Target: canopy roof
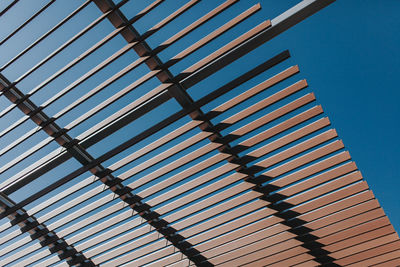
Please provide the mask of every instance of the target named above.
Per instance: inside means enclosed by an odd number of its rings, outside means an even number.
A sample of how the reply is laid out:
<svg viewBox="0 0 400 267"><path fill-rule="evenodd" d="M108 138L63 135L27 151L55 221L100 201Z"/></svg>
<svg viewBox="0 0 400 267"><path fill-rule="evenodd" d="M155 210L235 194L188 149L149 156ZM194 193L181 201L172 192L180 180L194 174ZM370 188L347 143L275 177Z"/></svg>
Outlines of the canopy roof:
<svg viewBox="0 0 400 267"><path fill-rule="evenodd" d="M287 49L269 58L259 54L260 63L250 59L248 53L333 2L333 0L304 0L275 18L252 25L246 24L261 7L258 3L252 7L234 0L208 2L210 8L195 9L200 1L153 1L135 15L126 15L130 1L92 0L63 2L50 0L32 10L32 1L12 1L0 14L4 16L13 9L28 5L23 21L0 41L0 45L5 45L41 17L51 14L56 23L40 33L0 68L1 100L8 104L1 110L0 117L7 118L8 124L1 129L0 138L8 141L1 144L0 208L2 221L0 228L0 265L73 266L294 266L393 266L400 265L400 241L394 229L320 106L299 74L299 66L291 64ZM178 44L182 47L172 56L165 52ZM64 6L75 6L72 12L64 16ZM32 67L26 61L27 55L37 61ZM34 50L42 45L51 51ZM230 69L232 64L242 64L240 68ZM222 16L228 19L224 22L214 20ZM67 26L74 21L82 26Z"/></svg>

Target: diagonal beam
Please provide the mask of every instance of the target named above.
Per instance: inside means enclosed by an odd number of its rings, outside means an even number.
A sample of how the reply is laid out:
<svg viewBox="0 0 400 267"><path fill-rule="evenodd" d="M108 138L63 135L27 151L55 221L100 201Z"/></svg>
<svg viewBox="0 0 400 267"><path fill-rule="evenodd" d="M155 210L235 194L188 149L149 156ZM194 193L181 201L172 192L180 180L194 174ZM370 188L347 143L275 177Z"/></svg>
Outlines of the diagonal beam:
<svg viewBox="0 0 400 267"><path fill-rule="evenodd" d="M185 241L183 237L176 233L176 230L169 226L165 220L159 218L160 215L153 211L151 211L151 207L147 204L142 202L140 197L132 194L130 189L122 184L122 180L113 176L108 170L99 163L88 170L94 175L100 178L100 181L109 187L114 193L118 195L120 199L126 203L151 225L186 256L192 261L196 263L203 262L203 264L208 265L207 260L198 253L189 243ZM20 102L24 98L24 102L17 107L26 115L33 113L36 115L30 117L37 125L41 126L43 131L54 138L59 145L65 148L67 152L80 162L84 166L89 166L93 164L94 158L79 144L78 140L71 137L64 130L59 127L53 119L49 117L30 100L28 95L24 95L17 87L9 82L7 78L0 74L0 91L3 91L3 95L13 103ZM4 208L3 213L7 212L7 208L13 208L13 204Z"/></svg>
<svg viewBox="0 0 400 267"><path fill-rule="evenodd" d="M29 233L32 240L39 239L39 247L48 247L51 254L52 253L58 253L59 260L66 260L69 265L92 266L96 265L89 259L84 256L82 252L77 251L74 247L70 245L62 238L58 237L54 231L50 231L43 223L38 222L34 216L30 216L24 209L19 209L14 213L7 216L11 222L12 225L17 225L22 229L20 231ZM2 193L0 193L0 210L3 211L15 205L15 203ZM11 257L0 261L2 265L13 262L16 258Z"/></svg>
<svg viewBox="0 0 400 267"><path fill-rule="evenodd" d="M288 51L286 50L242 75L230 82L212 92L195 102L192 108L188 110L182 110L177 112L155 125L131 138L125 142L107 152L92 162L92 164L82 167L67 175L55 183L52 184L17 204L15 208L19 208L24 206L31 202L36 200L44 195L92 168L97 164L105 161L109 159L141 141L158 131L162 129L193 111L198 107L205 105L214 99L228 92L259 74L287 59L290 56ZM100 132L97 134L93 135L93 137L86 140L89 144L82 142L82 144L86 149L91 144L96 142L91 140L93 139L101 140L104 133ZM120 123L117 122L107 126L105 130L106 132L113 131L113 129L125 126L127 122L124 120ZM206 117L210 120L216 116L216 114L209 114L211 115ZM143 109L148 111L149 107L145 105ZM11 208L8 212L13 212ZM1 216L7 215L7 212ZM168 95L165 91L164 95ZM296 67L294 72L297 72ZM7 189L2 192L7 191Z"/></svg>
<svg viewBox="0 0 400 267"><path fill-rule="evenodd" d="M2 16L9 10L18 2L19 2L19 0L15 0L11 3L1 11L0 12L0 17Z"/></svg>
<svg viewBox="0 0 400 267"><path fill-rule="evenodd" d="M154 108L168 100L172 96L165 90L174 84L162 84L113 115L103 121L77 137L85 148L92 145L122 126L113 127L111 124L116 120L125 125L141 116L150 109ZM36 163L10 178L0 185L6 194L12 193L18 186L19 181L29 182L68 159L66 152L59 155L55 150L53 152ZM150 72L105 101L69 124L66 128L67 132L134 89L160 72L160 70ZM77 106L90 98L132 69L137 67L150 57L144 56L129 65L129 66L116 74L106 81L90 91L82 97L72 103L54 116L55 121ZM186 56L195 51L244 19L259 10L259 5L255 5L198 42L196 47L192 48L191 51L185 51L179 54L180 58L173 61L175 62L181 60ZM191 31L198 27L207 20L228 7L234 2L229 1L219 6L169 39L160 46L161 51L181 38ZM25 152L18 158L0 168L0 173L4 171L25 158L50 142L53 138L48 138L28 151ZM166 24L197 2L193 0L159 23L151 32ZM59 92L56 96L62 95L82 82L101 69L96 66L95 70L91 71L83 76L66 88ZM36 129L33 129L25 135L8 146L5 152L36 132ZM1 133L0 135L6 134L30 117L26 116ZM131 47L136 45L135 40L123 48L125 52ZM47 104L57 99L53 97ZM142 108L145 104L149 108ZM149 36L148 32L143 36ZM43 108L48 104L39 107ZM9 107L14 107L17 105L12 105ZM110 61L106 60L108 65ZM34 89L29 94L33 93Z"/></svg>
<svg viewBox="0 0 400 267"><path fill-rule="evenodd" d="M139 44L133 47L137 53L141 56L143 56L147 54L152 55L146 62L150 69L151 70L162 70L157 76L162 83L172 83L176 86L169 87L168 89L171 95L176 98L183 108L188 109L192 107L194 103L190 96L186 93L185 89L179 81L188 74L184 73L178 80L177 78L172 76L168 69L159 59L154 53L147 44L143 41L144 42L139 42ZM213 129L213 125L209 122L205 121L201 128L203 131L212 129L215 135L209 138L212 143L217 139L221 137L218 131ZM190 115L193 119L201 117L204 115L199 107L197 110L193 111ZM139 39L140 37L138 33L132 27L134 35L134 39ZM230 150L229 146L225 145L221 150L222 151ZM229 159L233 161L236 155L233 153L231 153L233 157ZM46 121L50 119L43 117ZM84 165L82 158L80 162ZM115 6L111 8L115 11ZM228 48L231 50L235 48L235 46L232 48ZM125 195L119 197L127 197ZM122 34L127 32L125 30ZM192 73L195 74L196 70ZM127 23L124 20L123 23ZM69 150L68 152L72 154ZM218 68L222 68L222 66ZM59 129L55 129L58 131ZM69 140L69 142L73 140Z"/></svg>
<svg viewBox="0 0 400 267"><path fill-rule="evenodd" d="M66 210L71 207L69 203L68 205L62 206L43 216L39 217L40 220L44 222L56 216L62 211ZM154 186L138 194L140 195L140 196L145 198L149 193L151 194L152 193L148 191L150 191L154 192L154 190L161 190L160 186ZM123 164L128 163L133 159L126 158L119 164L113 165L108 168L112 171L114 171L119 167L123 167ZM275 77L262 85L252 89L255 89L260 88L257 90L253 90L254 92L252 93L257 93L261 88L265 88L265 86L272 86L271 81L273 81L277 82ZM80 198L79 202L81 202L88 199L94 195L90 193L89 196L87 196L83 195L78 198ZM76 216L73 217L69 216L67 221L66 219L59 221L62 223L68 223L68 220L73 220L71 219L76 218ZM265 122L273 120L273 118L276 118L278 114L275 112L275 116L268 116L267 118L269 117L269 119L265 120ZM51 204L53 202L49 202L47 201L43 203L39 206L47 206ZM34 214L38 211L42 210L41 209L33 208L35 209L29 211L33 214ZM67 232L65 228L64 230L58 233L62 236L64 236L65 231L66 232L70 233L69 229ZM150 206L155 206L154 201L151 200L147 202ZM179 175L179 179L183 179L187 176L183 174ZM246 127L249 131L250 131L255 128L253 127L255 126L250 126ZM106 201L112 201L112 194L108 197ZM91 206L95 206L96 207L100 205L98 204L94 204L98 202L96 201L91 204ZM122 174L119 178L124 179L126 179L126 175ZM73 226L71 227L72 231L76 231L77 227ZM84 212L89 212L88 207L84 207ZM235 119L237 120L243 119L243 116L239 116L239 117ZM57 224L57 227L61 227L60 223L56 222L54 223ZM164 140L169 138L169 134L167 138L162 138L159 140ZM295 70L298 68L289 68L289 70ZM85 226L80 223L79 227L83 227ZM168 179L168 181L172 180L176 180L177 177L174 178L176 179ZM161 187L168 186L168 182L166 186L165 183ZM104 204L105 203L102 199L100 202ZM77 205L76 201L75 200L73 204ZM97 189L93 191L98 193ZM230 122L233 123L232 119L230 119ZM257 111L253 109L253 113ZM234 140L231 137L230 141ZM239 136L233 135L237 138ZM241 134L245 134L243 131ZM171 220L167 219L165 220L169 221ZM196 127L194 125L192 128ZM51 226L55 225L53 223ZM240 99L243 100L243 97ZM215 114L215 112L211 113ZM213 114L209 114L207 115L211 115ZM89 234L93 234L92 232ZM150 146L153 147L153 145ZM131 187L131 185L128 186ZM99 187L102 188L102 186ZM103 211L102 214L104 214ZM82 215L82 213L79 214Z"/></svg>
<svg viewBox="0 0 400 267"><path fill-rule="evenodd" d="M145 41L141 41L134 49L139 56L152 55L146 62L150 70L162 70L156 77L163 83L172 83L176 86L167 89L169 92L185 110L194 106L194 102L185 89L192 86L212 73L224 67L230 63L248 53L257 47L314 13L333 2L334 0L325 1L321 0L305 0L274 19L271 23L272 25L257 35L244 42L235 46L223 55L199 70L191 73L192 67L188 68L188 72L174 77L167 67L153 51ZM202 119L203 123L198 127L203 131L214 133L207 138L213 143L223 139L220 133L209 120L204 120L204 114L200 107L188 115L194 120ZM222 153L226 153L232 155L226 160L231 163L239 163L241 167L235 170L240 173L242 170L246 170L246 166L239 158L237 154L233 151L228 143L226 143L217 149ZM93 0L103 13L111 9L115 9L115 4L109 0ZM108 19L116 28L128 21L122 12L115 11L116 16ZM137 40L140 36L136 29L132 25L128 31L121 34L129 44L132 39ZM250 174L250 180L254 179L254 175ZM213 53L218 55L219 50Z"/></svg>

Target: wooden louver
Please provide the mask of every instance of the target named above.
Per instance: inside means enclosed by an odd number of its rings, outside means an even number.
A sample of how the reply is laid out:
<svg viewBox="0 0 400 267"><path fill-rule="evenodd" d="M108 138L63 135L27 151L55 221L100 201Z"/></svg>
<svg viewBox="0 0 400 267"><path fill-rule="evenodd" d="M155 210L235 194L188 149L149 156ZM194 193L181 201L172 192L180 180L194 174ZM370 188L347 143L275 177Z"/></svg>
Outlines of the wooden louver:
<svg viewBox="0 0 400 267"><path fill-rule="evenodd" d="M266 42L333 2L333 0L304 0L274 19L264 21L229 40L176 75L171 69L211 44L259 11L260 5L251 6L200 38L168 60L162 60L160 54L205 24L240 4L237 0L220 1L191 24L184 25L154 49L147 40L196 7L200 0L187 1L142 34L133 25L164 6L173 5L172 1L155 0L129 20L121 10L131 1L87 0L21 51L0 67L0 96L9 103L0 112L0 119L7 120L7 125L1 129L0 139L13 137L0 147L0 157L8 157L0 166L0 208L2 223L0 227L0 266L332 266L400 266L400 241L397 234L323 111L322 106L315 104L315 95L308 91L306 80L298 80L299 66L289 64L290 53L286 50L259 64L247 62L250 67L232 79L223 70ZM80 14L93 7L102 14L17 78L10 79L4 73ZM106 23L114 27L96 43L33 86L20 90L20 85L97 27L103 27ZM64 88L55 88L54 83L76 67L89 61L90 57L122 36L125 44L88 70L83 71ZM0 41L0 45L6 44L37 19L58 4L56 0L50 0ZM112 75L113 64L134 50L136 58ZM12 1L0 14L4 16L25 2ZM200 94L193 92L215 77L225 84L216 86L211 80ZM110 75L94 86L82 87L100 75ZM52 86L49 94L45 94L43 103L37 103L37 96ZM54 103L66 100L66 106L54 109ZM8 118L17 112L23 116L14 121ZM119 86L119 81L130 78L128 86ZM138 128L135 123L143 118L148 121ZM100 95L99 103L87 106ZM67 116L74 117L70 123L64 123ZM116 83L119 88L115 92L111 89ZM31 193L21 198L27 191L31 187ZM132 96L138 90L143 93Z"/></svg>

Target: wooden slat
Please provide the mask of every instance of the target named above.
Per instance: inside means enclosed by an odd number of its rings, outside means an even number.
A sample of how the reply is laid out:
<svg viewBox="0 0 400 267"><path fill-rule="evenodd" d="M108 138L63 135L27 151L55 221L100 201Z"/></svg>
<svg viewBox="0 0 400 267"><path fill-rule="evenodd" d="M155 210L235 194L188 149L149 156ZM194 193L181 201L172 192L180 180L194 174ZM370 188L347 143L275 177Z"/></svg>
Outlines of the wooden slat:
<svg viewBox="0 0 400 267"><path fill-rule="evenodd" d="M383 254L396 251L397 256L400 249L400 240L396 240L398 241L393 242L374 248L364 251L358 253L348 257L336 261L334 262L341 265L356 266L366 266L371 265L375 263L380 263L391 258L386 256Z"/></svg>

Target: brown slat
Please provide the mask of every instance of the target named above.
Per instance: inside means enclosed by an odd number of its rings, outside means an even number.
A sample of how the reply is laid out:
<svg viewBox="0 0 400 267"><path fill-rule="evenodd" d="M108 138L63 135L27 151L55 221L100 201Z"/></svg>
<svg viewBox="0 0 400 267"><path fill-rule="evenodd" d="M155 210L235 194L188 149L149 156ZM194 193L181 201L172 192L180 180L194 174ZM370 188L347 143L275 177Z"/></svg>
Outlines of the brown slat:
<svg viewBox="0 0 400 267"><path fill-rule="evenodd" d="M172 246L168 246L165 250L166 240L161 240L154 243L153 242L151 246L147 246L137 249L134 253L130 253L117 258L108 262L107 261L107 265L113 266L117 266L118 264L122 264L135 259L139 258L139 261L146 261L146 255L156 250L156 252L148 256L149 257L156 259L174 251L176 249ZM117 249L114 250L115 254L112 254L109 252L93 259L94 264L99 264L109 259L113 256L116 256L124 252L121 250ZM134 248L134 246L130 246L126 249L130 250Z"/></svg>
<svg viewBox="0 0 400 267"><path fill-rule="evenodd" d="M221 205L216 206L206 210L206 212L199 213L192 216L184 220L182 220L173 224L173 228L178 230L183 229L191 225L195 222L201 221L209 218L223 212L236 207L238 205L240 205L261 196L262 194L254 191L250 191L246 193L241 195L240 196L225 202Z"/></svg>
<svg viewBox="0 0 400 267"><path fill-rule="evenodd" d="M319 241L324 243L325 244L332 244L336 242L338 240L343 240L347 238L351 238L366 232L382 227L389 225L390 225L390 223L387 217L380 217L378 218L373 220L362 222L358 224L356 224L352 227L347 229L340 232L335 233L319 239Z"/></svg>
<svg viewBox="0 0 400 267"><path fill-rule="evenodd" d="M188 74L194 73L197 70L211 62L217 58L243 43L247 40L251 38L271 26L271 22L268 20L263 22L244 34L237 38L232 41L226 45L212 53L206 57L183 71L183 73Z"/></svg>
<svg viewBox="0 0 400 267"><path fill-rule="evenodd" d="M272 246L278 243L291 239L293 243L299 244L300 242L292 239L293 238L294 235L287 232L273 236L272 237L260 235L253 243L249 244L246 242L252 242L247 239L244 243L243 240L237 240L239 246L243 246L236 249L215 257L206 252L202 254L207 257L211 263L216 265L221 264L227 261L231 261L234 259L239 258L251 252L256 251L261 248ZM274 248L270 248L270 250L276 249L275 246ZM288 244L286 241L284 246ZM223 253L222 250L219 254ZM234 265L239 264L238 262ZM233 249L235 248L230 248Z"/></svg>
<svg viewBox="0 0 400 267"><path fill-rule="evenodd" d="M157 261L144 265L142 265L148 267L155 266L153 267L162 266L171 266L170 264L174 265L172 266L178 266L176 265L179 261L182 264L182 261L185 260L185 265L181 265L182 266L188 266L191 264L187 261L190 261L187 257L182 254L178 252L175 252L174 254L168 257L165 257Z"/></svg>
<svg viewBox="0 0 400 267"><path fill-rule="evenodd" d="M231 248L231 245L227 244L227 243L232 241L234 247L237 243L232 240L246 236L256 231L259 231L266 228L272 227L268 229L268 233L274 233L288 230L290 228L278 222L283 221L276 217L268 217L261 220L250 224L245 227L240 228L224 234L213 239L210 239L203 243L196 245L196 249L201 252L211 250L211 256L214 250L215 252L224 251L222 245ZM271 226L274 222L277 224Z"/></svg>
<svg viewBox="0 0 400 267"><path fill-rule="evenodd" d="M398 237L396 233L392 233L392 234L381 236L373 240L372 240L365 242L361 243L363 244L353 245L352 247L341 250L330 254L330 256L336 259L339 259L347 257L354 254L383 245L398 240Z"/></svg>
<svg viewBox="0 0 400 267"><path fill-rule="evenodd" d="M236 231L237 232L241 231L247 233L243 237L234 240L212 249L205 251L201 254L208 258L212 258L224 254L224 257L229 259L235 257L235 252L231 252L246 245L253 244L255 242L269 238L272 246L272 241L278 242L295 237L296 235L291 233L287 231L289 228L282 224L277 224L269 228L265 228L256 232L249 234L246 230L247 227Z"/></svg>
<svg viewBox="0 0 400 267"><path fill-rule="evenodd" d="M269 209L262 209L260 210L248 215L220 226L219 227L215 227L206 232L192 237L187 239L191 244L196 244L210 239L210 237L215 237L231 231L235 229L263 218L268 217L268 223L266 223L266 226L274 224L283 220L274 216L269 216L271 215ZM220 242L217 238L217 240L214 239L209 242L207 246L211 248L215 244Z"/></svg>
<svg viewBox="0 0 400 267"><path fill-rule="evenodd" d="M305 261L309 261L309 260L314 258L314 257L308 254L300 254L300 255L290 258L286 260L283 260L269 266L276 266L274 267L283 266L298 266L299 263L303 263ZM312 260L308 266L318 266L319 264L317 262L313 261Z"/></svg>
<svg viewBox="0 0 400 267"><path fill-rule="evenodd" d="M101 223L99 223L93 226L89 229L81 232L70 237L66 239L69 243L73 244L84 239L89 238L90 238L92 234L108 228L119 222L124 220L132 216L132 214L131 210L128 210L124 212ZM96 238L99 242L101 240L100 235ZM114 233L118 232L114 227Z"/></svg>
<svg viewBox="0 0 400 267"><path fill-rule="evenodd" d="M334 262L340 265L357 266L365 266L372 263L373 264L374 262L379 263L383 260L374 258L384 254L394 251L400 251L400 240L397 240L397 241L384 245L364 251L348 257L336 261ZM384 258L389 259L391 258L388 258L384 257ZM355 263L358 262L357 264L352 264ZM370 260L365 260L368 259Z"/></svg>
<svg viewBox="0 0 400 267"><path fill-rule="evenodd" d="M350 196L350 197L343 200L340 200L334 203L328 205L323 209L314 210L311 212L298 216L299 219L307 221L311 221L317 218L325 216L333 212L339 211L339 210L351 207L352 206L369 200L374 198L374 197L371 191L365 191L361 193L356 195Z"/></svg>
<svg viewBox="0 0 400 267"><path fill-rule="evenodd" d="M128 222L114 228L110 231L105 232L75 246L77 248L80 250L86 250L96 245L101 242L109 239L117 235L130 230L135 227L140 225L144 222L141 218L136 218L128 221ZM106 250L105 248L111 248L120 242L124 241L124 240L128 241L131 236L137 237L146 233L150 232L153 228L146 225L148 227L141 227L136 230L131 232L126 236L121 236L111 241L96 247L95 249L92 249L85 252L85 255L88 255L88 257L92 257ZM129 210L130 214L133 213ZM86 239L89 236L85 236ZM89 234L93 235L92 233Z"/></svg>
<svg viewBox="0 0 400 267"><path fill-rule="evenodd" d="M292 66L269 79L248 90L233 98L221 104L212 110L214 111L219 112L224 112L231 108L256 95L276 84L295 74L299 72L299 68L296 64L296 66ZM300 82L302 85L307 86L306 80Z"/></svg>
<svg viewBox="0 0 400 267"><path fill-rule="evenodd" d="M255 13L261 9L261 5L260 4L256 4L227 23L223 26L216 30L199 40L170 59L170 61L174 61L179 60L191 54L198 49L202 47L209 42L219 36L223 33L227 31L240 22L244 20ZM168 65L168 61L166 64Z"/></svg>
<svg viewBox="0 0 400 267"><path fill-rule="evenodd" d="M120 255L135 248L139 247L148 243L156 240L159 238L159 234L155 231L151 232L151 233L144 236L140 238L136 239L128 244L124 244L116 249L111 250L99 256L94 258L94 263L100 263L104 261ZM162 240L155 243L153 243L151 247L147 246L143 247L142 251L144 250L148 253L153 248L157 248L159 249L165 246L166 241ZM98 251L96 247L96 254L89 250L88 255L91 257L100 253L104 251L109 248L98 247ZM138 251L134 253L135 257L139 257L145 255L144 252ZM147 228L143 233L148 233L149 231ZM105 246L109 245L108 242ZM117 243L117 247L120 243ZM112 264L111 262L107 264ZM118 242L118 240L115 241Z"/></svg>
<svg viewBox="0 0 400 267"><path fill-rule="evenodd" d="M72 225L71 226L59 231L62 236L70 234L84 227L92 224L105 217L118 211L123 209L125 207L124 203L118 202L111 206L84 219L77 222ZM58 224L64 224L67 222L60 220L62 221ZM131 213L132 215L132 210Z"/></svg>
<svg viewBox="0 0 400 267"><path fill-rule="evenodd" d="M316 229L329 225L338 221L346 219L371 210L376 209L380 207L378 202L377 201L371 200L347 209L342 210L322 218L316 221L310 222L305 224L306 228Z"/></svg>
<svg viewBox="0 0 400 267"><path fill-rule="evenodd" d="M257 144L262 140L272 137L284 131L302 123L307 120L322 113L323 112L320 106L316 106L311 108L306 111L299 114L277 125L270 128L269 129L254 136L245 141L241 142L240 145L249 147L253 146ZM327 118L323 118L313 123L313 124L322 125L326 126L329 125L329 121Z"/></svg>
<svg viewBox="0 0 400 267"><path fill-rule="evenodd" d="M259 111L264 108L269 106L305 88L307 83L300 81L270 96L242 111L224 120L220 123L227 124L233 124ZM304 105L306 103L315 100L315 96L311 93L303 97L298 99L297 101L293 101L292 103L296 103ZM238 129L236 134L241 135L240 129L239 131ZM289 109L289 105L286 105L286 109ZM259 119L254 121L261 121L261 117ZM274 112L278 113L279 108ZM281 110L280 113L284 113Z"/></svg>
<svg viewBox="0 0 400 267"><path fill-rule="evenodd" d="M263 248L260 250L251 253L234 260L225 263L217 266L236 266L240 265L247 266L263 266L278 262L298 254L307 251L307 249L299 246L302 242L295 240L289 240L270 247ZM260 258L262 260L256 260Z"/></svg>
<svg viewBox="0 0 400 267"><path fill-rule="evenodd" d="M294 208L292 210L299 213L304 213L305 211L309 211L317 207L319 207L330 204L330 203L357 193L368 189L368 185L364 182L360 182L360 183L355 184L340 190L336 191L333 193L319 198L310 202Z"/></svg>
<svg viewBox="0 0 400 267"><path fill-rule="evenodd" d="M166 193L153 198L148 201L149 205L154 206L162 203L170 199L179 195L184 192L197 187L204 183L212 180L217 177L226 173L233 170L240 165L228 163L224 165L194 179L189 181L183 185L176 188L172 189ZM181 206L195 200L200 197L208 194L222 188L222 187L235 182L246 177L246 174L235 173L227 177L217 181L211 185L199 189L193 192L188 195L183 196L176 200L166 204L159 208L157 208L157 212L161 214L165 213Z"/></svg>
<svg viewBox="0 0 400 267"><path fill-rule="evenodd" d="M313 260L310 260L308 261L294 265L297 267L316 267L321 265L320 263Z"/></svg>
<svg viewBox="0 0 400 267"><path fill-rule="evenodd" d="M194 22L167 40L163 42L160 46L161 47L168 45L175 42L194 30L220 13L237 2L237 0L228 0L211 11L204 16Z"/></svg>
<svg viewBox="0 0 400 267"><path fill-rule="evenodd" d="M378 237L387 235L395 232L395 231L393 227L394 226L388 225L362 234L357 236L346 239L327 246L325 246L325 249L333 252L339 250L343 248L347 248L352 246L358 244L374 239L378 238Z"/></svg>
<svg viewBox="0 0 400 267"><path fill-rule="evenodd" d="M272 169L272 170L268 171L263 174L272 177L281 175L286 173L294 169L302 166L315 160L334 152L338 151L344 147L342 141L337 140L313 151L308 153L293 160L287 163L281 165ZM335 133L334 132L326 132L327 138L328 140L334 138ZM325 133L321 134L322 135Z"/></svg>
<svg viewBox="0 0 400 267"><path fill-rule="evenodd" d="M310 200L310 199L318 197L336 189L339 188L343 187L355 182L362 180L362 177L360 172L354 172L340 178L340 179L335 180L323 185L316 188L314 188L299 195L297 195L286 200L284 201L287 203L294 204L292 205L297 205L306 201Z"/></svg>
<svg viewBox="0 0 400 267"><path fill-rule="evenodd" d="M135 189L152 181L196 159L220 147L220 144L215 143L211 143L207 145L167 165L165 165L157 170L134 181L127 186L132 189ZM223 153L212 156L204 162L199 163L204 169L225 159L231 155ZM193 167L187 170L189 176L201 170ZM129 171L119 176L122 179L126 179L131 176L131 172Z"/></svg>
<svg viewBox="0 0 400 267"><path fill-rule="evenodd" d="M350 162L323 173L315 176L304 181L288 187L277 191L280 194L284 195L288 197L316 186L350 172L358 170L354 162ZM326 161L322 163L328 163L324 166L315 170L314 165L312 169L308 167L302 170L303 173L311 169L313 172L306 173L311 175L325 167L330 167L334 164L340 163L345 160L349 160L348 152L342 152L341 154L333 156ZM280 183L270 183L275 185ZM319 162L315 164L321 163ZM279 181L282 182L282 180Z"/></svg>
<svg viewBox="0 0 400 267"><path fill-rule="evenodd" d="M383 263L374 264L375 267L387 267L400 266L400 251L396 251L389 253L376 257L376 259L377 261L381 259Z"/></svg>
<svg viewBox="0 0 400 267"><path fill-rule="evenodd" d="M194 227L181 231L180 234L185 237L189 237L215 227L221 224L229 221L261 208L265 206L265 205L266 204L261 201L256 201L229 212L214 218L213 220L210 220L200 224L195 227ZM267 212L273 213L272 210L267 210Z"/></svg>
<svg viewBox="0 0 400 267"><path fill-rule="evenodd" d="M179 219L206 208L216 203L218 203L228 198L245 191L249 189L254 185L247 183L240 183L240 184L230 188L227 190L221 192L201 201L197 202L194 204L185 208L179 210L172 214L166 216L165 219L170 222L173 222ZM255 197L261 195L254 194ZM189 220L191 219L186 219Z"/></svg>
<svg viewBox="0 0 400 267"><path fill-rule="evenodd" d="M343 230L364 222L378 218L384 216L384 213L382 209L376 209L350 218L336 223L317 230L313 231L313 235L320 237L322 237L335 233L340 230Z"/></svg>
<svg viewBox="0 0 400 267"><path fill-rule="evenodd" d="M175 18L182 14L188 10L193 6L199 2L201 0L192 0L190 1L189 1L177 10L159 22L148 30L147 32L154 32L163 27L173 20Z"/></svg>
<svg viewBox="0 0 400 267"><path fill-rule="evenodd" d="M137 260L128 263L124 266L140 266L148 263L152 261L160 258L170 254L175 251L174 247L172 246L168 246L168 247L158 250L152 254L148 255L145 256Z"/></svg>

